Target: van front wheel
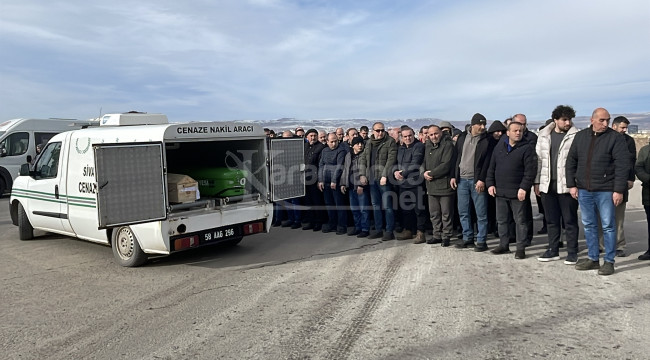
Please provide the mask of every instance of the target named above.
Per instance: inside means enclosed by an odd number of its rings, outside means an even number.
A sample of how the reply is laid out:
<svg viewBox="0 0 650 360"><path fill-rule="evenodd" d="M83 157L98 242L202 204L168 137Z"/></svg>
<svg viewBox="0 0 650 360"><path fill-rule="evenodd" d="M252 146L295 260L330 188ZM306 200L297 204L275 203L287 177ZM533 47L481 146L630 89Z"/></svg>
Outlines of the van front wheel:
<svg viewBox="0 0 650 360"><path fill-rule="evenodd" d="M123 226L113 230L111 242L113 253L118 264L125 267L136 267L142 265L147 259L147 255L142 251L136 238L129 226Z"/></svg>
<svg viewBox="0 0 650 360"><path fill-rule="evenodd" d="M33 228L21 203L18 203L18 217L19 239L22 240L29 240L33 239Z"/></svg>

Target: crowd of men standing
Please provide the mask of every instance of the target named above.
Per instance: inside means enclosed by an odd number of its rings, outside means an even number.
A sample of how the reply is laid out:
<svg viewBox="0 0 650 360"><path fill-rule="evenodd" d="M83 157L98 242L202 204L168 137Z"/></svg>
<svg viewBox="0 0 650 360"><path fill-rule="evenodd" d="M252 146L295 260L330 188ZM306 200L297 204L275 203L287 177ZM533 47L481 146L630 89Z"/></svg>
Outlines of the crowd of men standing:
<svg viewBox="0 0 650 360"><path fill-rule="evenodd" d="M511 253L510 244L515 244L515 259L524 259L533 237L533 218L531 192L535 193L544 225L538 233L548 233L548 248L537 260L544 262L560 260L560 249L566 245L565 265L574 265L577 270L597 269L600 275L614 274L615 257L626 256L623 224L628 194L637 176L643 183L643 203L648 221L648 249L638 260L650 260L650 145L641 149L638 158L634 141L626 132L629 120L623 116L615 117L610 128L610 113L602 107L593 111L589 128L579 130L574 126L575 110L569 106L559 105L553 111L551 117L536 135L528 129L526 115L517 114L503 122L493 121L487 129L487 119L477 112L463 132L447 122L422 127L419 132L407 126L388 130L381 121L369 127L342 129L329 133L317 129L285 131L283 137L303 137L305 141L306 196L286 201L275 210L273 225L388 241L394 239L450 246L457 226L461 232L454 247L488 251L487 238L490 232L499 239L499 244L490 251L496 255ZM586 258L578 259L579 207L588 251ZM271 130L265 129L269 137L276 137ZM599 263L601 252L605 262Z"/></svg>

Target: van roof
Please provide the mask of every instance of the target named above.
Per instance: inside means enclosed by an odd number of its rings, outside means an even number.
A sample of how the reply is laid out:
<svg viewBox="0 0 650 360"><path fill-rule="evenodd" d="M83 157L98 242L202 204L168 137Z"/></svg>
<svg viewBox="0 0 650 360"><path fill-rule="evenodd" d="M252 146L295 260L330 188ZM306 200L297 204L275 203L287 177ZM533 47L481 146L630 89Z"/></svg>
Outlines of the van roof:
<svg viewBox="0 0 650 360"><path fill-rule="evenodd" d="M195 140L219 138L229 139L246 138L265 138L265 134L261 125L252 123L218 122L191 122L189 123L177 123L154 125L143 125L104 127L95 127L84 129L74 131L73 138L77 139L100 139L104 143L123 143L146 142ZM60 134L52 138L52 141L59 140L66 135ZM96 143L94 140L90 142Z"/></svg>

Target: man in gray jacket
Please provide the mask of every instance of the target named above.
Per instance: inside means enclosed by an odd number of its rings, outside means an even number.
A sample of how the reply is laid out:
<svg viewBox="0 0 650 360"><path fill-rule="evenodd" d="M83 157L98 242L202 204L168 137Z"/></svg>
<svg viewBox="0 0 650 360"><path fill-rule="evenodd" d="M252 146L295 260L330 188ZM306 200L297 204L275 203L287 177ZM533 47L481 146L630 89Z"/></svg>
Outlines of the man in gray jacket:
<svg viewBox="0 0 650 360"><path fill-rule="evenodd" d="M559 247L563 221L566 230L567 256L564 263L568 265L575 265L577 261L578 245L578 221L577 217L578 203L576 199L572 198L566 185L566 177L565 168L567 156L575 135L578 131L572 123L575 113L574 109L569 106L559 105L552 112L553 121L540 131L536 146L536 151L538 158L538 168L534 186L534 190L537 196L541 196L547 224L549 245L545 253L537 259L542 262L560 260Z"/></svg>

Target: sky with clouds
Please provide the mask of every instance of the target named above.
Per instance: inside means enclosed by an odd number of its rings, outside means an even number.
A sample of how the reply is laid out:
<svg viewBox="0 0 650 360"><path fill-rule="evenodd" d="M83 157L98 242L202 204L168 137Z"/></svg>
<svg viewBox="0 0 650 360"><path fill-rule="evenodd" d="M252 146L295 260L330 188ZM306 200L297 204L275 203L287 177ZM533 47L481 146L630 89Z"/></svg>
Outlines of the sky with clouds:
<svg viewBox="0 0 650 360"><path fill-rule="evenodd" d="M594 107L603 106L613 113L650 112L650 0L501 1L383 0L372 1L276 0L143 0L81 1L1 0L0 5L0 120L21 117L63 117L85 119L108 113L134 110L167 114L171 121L298 118L302 119L351 118L387 119L432 117L455 121L466 120L479 111L489 119L503 119L516 112L526 113L529 119L545 120L557 104L571 104L579 115L590 115Z"/></svg>

